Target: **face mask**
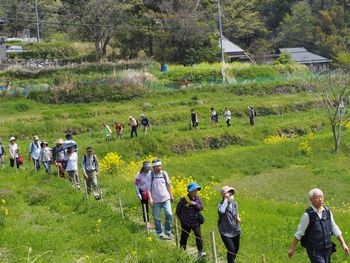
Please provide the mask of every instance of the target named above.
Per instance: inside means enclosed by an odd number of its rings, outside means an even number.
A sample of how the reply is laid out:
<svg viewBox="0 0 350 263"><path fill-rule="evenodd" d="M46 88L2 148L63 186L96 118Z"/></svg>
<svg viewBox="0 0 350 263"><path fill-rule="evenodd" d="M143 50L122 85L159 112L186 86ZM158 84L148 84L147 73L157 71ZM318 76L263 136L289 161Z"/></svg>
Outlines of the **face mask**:
<svg viewBox="0 0 350 263"><path fill-rule="evenodd" d="M232 203L234 199L233 200L233 196L230 196L228 200L228 202Z"/></svg>

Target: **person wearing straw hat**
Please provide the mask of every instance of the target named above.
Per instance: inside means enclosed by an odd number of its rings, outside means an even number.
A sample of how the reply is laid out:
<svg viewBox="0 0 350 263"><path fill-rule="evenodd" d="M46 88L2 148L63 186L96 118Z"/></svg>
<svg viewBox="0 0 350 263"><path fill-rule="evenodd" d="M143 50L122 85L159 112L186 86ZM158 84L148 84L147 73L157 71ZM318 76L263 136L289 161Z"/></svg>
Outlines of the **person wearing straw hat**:
<svg viewBox="0 0 350 263"><path fill-rule="evenodd" d="M60 138L56 140L56 147L55 145L52 149L52 159L57 169L57 176L64 177L65 175L65 169L66 165L65 156L65 152L63 149L64 140Z"/></svg>
<svg viewBox="0 0 350 263"><path fill-rule="evenodd" d="M4 160L5 151L2 143L2 139L0 137L0 164L2 167L3 169L5 165L5 158Z"/></svg>
<svg viewBox="0 0 350 263"><path fill-rule="evenodd" d="M10 144L8 146L9 156L10 162L10 166L13 167L16 162L16 166L18 170L20 165L18 161L19 153L19 148L16 142L16 138L14 137L10 137Z"/></svg>
<svg viewBox="0 0 350 263"><path fill-rule="evenodd" d="M149 203L148 189L150 188L151 182L151 175L150 173L151 169L151 165L149 161L144 161L146 162L143 162L141 170L137 174L135 180L135 184L136 194L138 198L141 202L144 222L147 222L147 226L148 230L150 227L149 214L149 210L148 201Z"/></svg>
<svg viewBox="0 0 350 263"><path fill-rule="evenodd" d="M33 140L29 145L29 162L31 158L32 159L34 164L35 171L38 171L40 168L40 164L39 157L41 149L41 143L39 140L38 134L33 136Z"/></svg>
<svg viewBox="0 0 350 263"><path fill-rule="evenodd" d="M171 184L167 173L162 169L162 164L160 159L156 159L152 161L152 166L153 170L151 173L151 184L149 190L149 202L152 207L152 209L155 225L156 234L159 239L163 240L172 239L173 236L172 231L172 211L171 204L174 200L171 188ZM161 213L161 209L163 209L165 214L165 234L163 234L162 230Z"/></svg>
<svg viewBox="0 0 350 263"><path fill-rule="evenodd" d="M306 249L311 263L330 263L332 253L335 252L335 245L330 238L334 234L339 241L346 255L349 255L349 249L343 238L341 231L334 221L333 214L328 208L324 206L324 198L323 193L319 188L315 188L310 190L308 195L309 199L310 207L306 210L301 219L296 232L291 246L288 252L288 256L292 257L299 240Z"/></svg>
<svg viewBox="0 0 350 263"><path fill-rule="evenodd" d="M182 231L181 234L180 247L186 250L187 241L191 230L193 231L196 239L196 244L199 257L206 256L206 254L203 250L203 242L201 234L201 223L198 219L198 215L203 208L202 203L200 198L197 194L202 188L195 182L191 182L187 187L188 194L184 197L181 198L177 205L176 209L176 213L181 223L181 227Z"/></svg>
<svg viewBox="0 0 350 263"><path fill-rule="evenodd" d="M222 201L219 203L218 210L219 217L218 224L220 234L223 242L227 250L227 263L233 263L237 255L239 249L241 228L240 227L240 219L238 211L238 206L233 197L236 191L233 187L227 186L221 187L220 193L222 197Z"/></svg>

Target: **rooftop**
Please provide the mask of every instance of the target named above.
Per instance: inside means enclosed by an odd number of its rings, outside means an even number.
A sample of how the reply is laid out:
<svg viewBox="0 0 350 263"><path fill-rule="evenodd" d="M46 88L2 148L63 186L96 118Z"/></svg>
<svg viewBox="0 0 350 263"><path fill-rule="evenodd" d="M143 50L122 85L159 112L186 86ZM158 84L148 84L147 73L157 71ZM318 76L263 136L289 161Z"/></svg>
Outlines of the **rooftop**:
<svg viewBox="0 0 350 263"><path fill-rule="evenodd" d="M307 51L304 47L298 47L294 48L279 48L280 52L285 52L291 54L293 60L299 63L303 64L318 63L322 63L331 62L331 60L329 59L318 55Z"/></svg>

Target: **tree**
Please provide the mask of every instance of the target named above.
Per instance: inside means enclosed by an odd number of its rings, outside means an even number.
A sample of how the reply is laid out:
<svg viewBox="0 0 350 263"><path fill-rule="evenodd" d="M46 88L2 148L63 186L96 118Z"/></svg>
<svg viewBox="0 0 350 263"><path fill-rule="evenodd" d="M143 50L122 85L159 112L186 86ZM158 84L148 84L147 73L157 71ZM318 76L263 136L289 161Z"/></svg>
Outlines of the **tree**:
<svg viewBox="0 0 350 263"><path fill-rule="evenodd" d="M78 35L81 39L93 41L95 44L95 49L97 57L100 58L105 57L108 44L113 36L113 32L117 30L120 21L117 17L122 15L125 17L123 5L122 6L123 1L119 0L62 0L63 6L62 5L61 16L63 26L68 22L72 23L71 28L74 33Z"/></svg>
<svg viewBox="0 0 350 263"><path fill-rule="evenodd" d="M346 105L349 104L350 88L350 78L348 74L341 72L341 73L329 75L327 79L317 76L315 77L317 90L321 98L322 105L327 114L328 119L331 125L334 143L334 152L338 153L340 149L342 136L343 128L350 120L350 118L345 116L350 116L348 112L346 112Z"/></svg>

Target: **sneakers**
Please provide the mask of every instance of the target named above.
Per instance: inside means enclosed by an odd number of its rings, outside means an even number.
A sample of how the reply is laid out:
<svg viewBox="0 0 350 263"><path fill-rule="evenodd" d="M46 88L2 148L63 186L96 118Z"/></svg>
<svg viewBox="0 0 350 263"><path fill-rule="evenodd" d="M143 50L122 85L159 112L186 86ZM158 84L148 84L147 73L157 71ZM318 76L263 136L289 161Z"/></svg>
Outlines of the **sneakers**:
<svg viewBox="0 0 350 263"><path fill-rule="evenodd" d="M101 196L97 195L99 196L95 196L95 200L100 200L101 198Z"/></svg>
<svg viewBox="0 0 350 263"><path fill-rule="evenodd" d="M161 234L158 235L158 238L161 240L171 240L173 236L170 232L170 235L161 233Z"/></svg>
<svg viewBox="0 0 350 263"><path fill-rule="evenodd" d="M206 255L207 254L203 251L199 252L198 251L198 256L201 257L205 257Z"/></svg>
<svg viewBox="0 0 350 263"><path fill-rule="evenodd" d="M166 233L166 237L170 240L173 239L174 235L171 233Z"/></svg>

